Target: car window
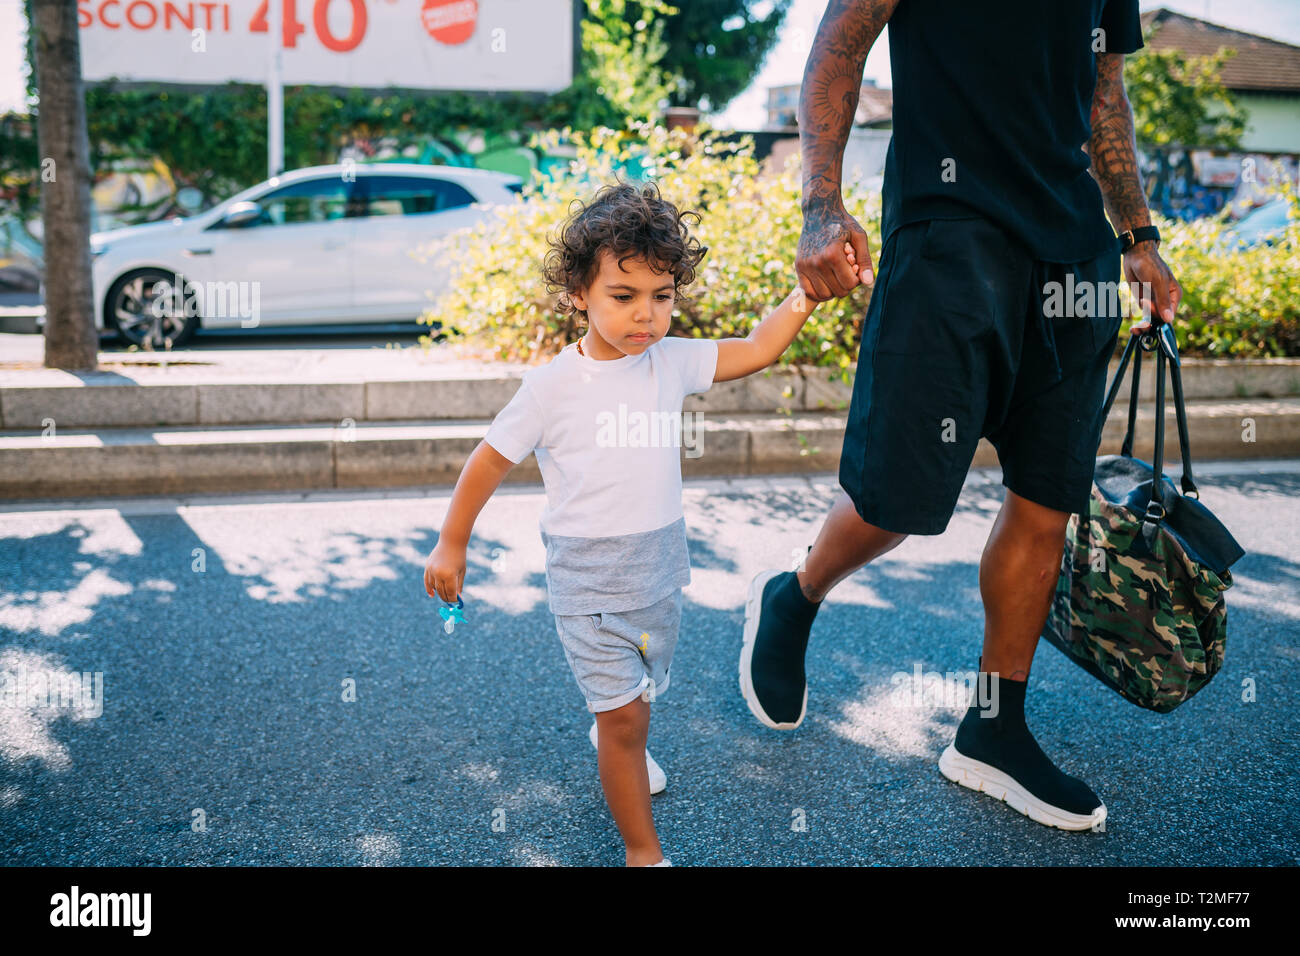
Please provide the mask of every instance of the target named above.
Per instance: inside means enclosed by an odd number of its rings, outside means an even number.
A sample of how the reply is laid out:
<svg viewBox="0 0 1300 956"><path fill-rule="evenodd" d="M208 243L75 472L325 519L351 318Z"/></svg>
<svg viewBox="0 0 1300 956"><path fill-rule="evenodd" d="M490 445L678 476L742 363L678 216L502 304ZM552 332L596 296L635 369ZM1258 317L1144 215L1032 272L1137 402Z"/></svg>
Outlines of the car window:
<svg viewBox="0 0 1300 956"><path fill-rule="evenodd" d="M344 218L349 214L348 203L348 185L340 178L332 177L295 183L273 191L257 200L263 211L262 217L253 225L257 226L323 222Z"/></svg>
<svg viewBox="0 0 1300 956"><path fill-rule="evenodd" d="M404 176L368 176L357 180L364 185L364 214L371 217L414 215L445 211L469 205L476 201L468 191L456 183L428 177Z"/></svg>

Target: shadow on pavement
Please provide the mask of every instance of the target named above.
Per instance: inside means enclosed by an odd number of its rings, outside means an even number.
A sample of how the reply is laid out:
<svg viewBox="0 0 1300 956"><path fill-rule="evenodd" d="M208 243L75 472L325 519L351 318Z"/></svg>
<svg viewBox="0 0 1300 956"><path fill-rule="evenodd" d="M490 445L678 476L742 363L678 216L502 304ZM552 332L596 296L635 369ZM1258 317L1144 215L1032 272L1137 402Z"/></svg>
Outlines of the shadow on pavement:
<svg viewBox="0 0 1300 956"><path fill-rule="evenodd" d="M423 561L437 538L427 527L395 516L375 534L329 530L310 540L258 534L259 511L250 508L222 518L184 514L28 517L31 534L0 538L0 562L14 583L0 599L0 668L27 674L103 673L103 715L80 719L72 708L0 707L0 853L8 864L129 865L178 864L617 864L621 846L600 795L586 712L564 661L545 602L545 582L532 525L473 541L465 625L448 636L422 583ZM885 559L856 575L823 607L811 640L809 717L800 729L783 734L758 726L739 697L736 675L745 585L741 554L724 539L692 534L696 568L724 576L730 595L687 602L672 687L655 709L650 746L671 780L654 807L665 848L681 864L1248 864L1296 862L1294 728L1300 564L1276 555L1248 555L1237 568L1227 665L1217 680L1184 708L1164 717L1135 709L1046 647L1036 658L1027 717L1048 755L1092 784L1111 810L1107 833L1068 834L1050 830L941 778L934 762L953 732L965 702L905 699L897 675L973 669L982 625L974 560ZM711 495L687 519L693 527L744 503L760 526L799 516L813 525L830 497L792 489L758 497ZM995 487L963 503L979 514L1001 495ZM1255 681L1257 701L1241 700L1247 679Z"/></svg>

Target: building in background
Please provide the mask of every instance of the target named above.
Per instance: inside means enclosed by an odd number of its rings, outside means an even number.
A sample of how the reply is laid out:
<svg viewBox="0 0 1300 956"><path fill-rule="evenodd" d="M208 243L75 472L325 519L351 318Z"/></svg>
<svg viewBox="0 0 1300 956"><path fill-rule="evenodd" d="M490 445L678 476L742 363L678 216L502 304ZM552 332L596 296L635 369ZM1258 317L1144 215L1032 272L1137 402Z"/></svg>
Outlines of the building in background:
<svg viewBox="0 0 1300 956"><path fill-rule="evenodd" d="M864 80L860 89L858 105L844 156L844 178L866 183L871 188L879 188L892 128L892 90L878 87L874 80ZM763 132L775 136L764 166L770 171L781 169L786 160L799 150L797 115L801 84L787 84L768 88L767 123Z"/></svg>
<svg viewBox="0 0 1300 956"><path fill-rule="evenodd" d="M1165 215L1186 219L1216 213L1228 205L1237 216L1271 200L1270 189L1283 180L1296 185L1300 158L1300 46L1228 28L1162 8L1141 15L1143 29L1151 31L1148 45L1155 50L1178 50L1190 56L1208 56L1226 48L1237 51L1220 70L1222 84L1248 113L1246 130L1238 150L1186 149L1169 149L1164 165L1155 161L1156 157L1144 156L1144 175L1151 191L1151 204Z"/></svg>
<svg viewBox="0 0 1300 956"><path fill-rule="evenodd" d="M1141 15L1143 30L1152 29L1149 46L1157 50L1177 49L1191 56L1212 55L1225 48L1236 50L1237 54L1229 59L1221 71L1222 84L1250 114L1241 148L1249 152L1300 153L1300 47L1277 40L1231 29L1162 8Z"/></svg>

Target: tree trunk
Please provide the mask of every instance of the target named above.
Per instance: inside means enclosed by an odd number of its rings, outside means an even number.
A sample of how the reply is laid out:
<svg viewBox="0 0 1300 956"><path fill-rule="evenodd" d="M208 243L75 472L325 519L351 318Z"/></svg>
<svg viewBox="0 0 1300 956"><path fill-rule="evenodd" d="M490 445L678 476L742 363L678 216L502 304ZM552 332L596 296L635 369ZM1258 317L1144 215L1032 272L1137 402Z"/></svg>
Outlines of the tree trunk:
<svg viewBox="0 0 1300 956"><path fill-rule="evenodd" d="M37 115L42 185L41 189L44 238L45 366L72 370L92 370L97 367L98 335L94 324L93 295L89 246L91 169L81 73L77 0L33 0L31 28L34 36L36 82L39 96Z"/></svg>

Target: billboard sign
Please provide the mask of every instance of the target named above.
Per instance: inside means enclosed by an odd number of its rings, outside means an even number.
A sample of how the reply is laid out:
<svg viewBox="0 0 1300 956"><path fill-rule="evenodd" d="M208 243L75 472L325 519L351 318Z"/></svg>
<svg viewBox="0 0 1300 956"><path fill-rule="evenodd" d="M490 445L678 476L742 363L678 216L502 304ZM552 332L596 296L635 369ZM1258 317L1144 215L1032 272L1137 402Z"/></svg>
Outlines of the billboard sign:
<svg viewBox="0 0 1300 956"><path fill-rule="evenodd" d="M230 82L265 83L268 75L270 22L269 2L280 4L283 83L342 87L557 92L571 84L574 52L574 0L214 0L210 2L155 0L78 0L83 76L87 82L109 80L204 85Z"/></svg>

